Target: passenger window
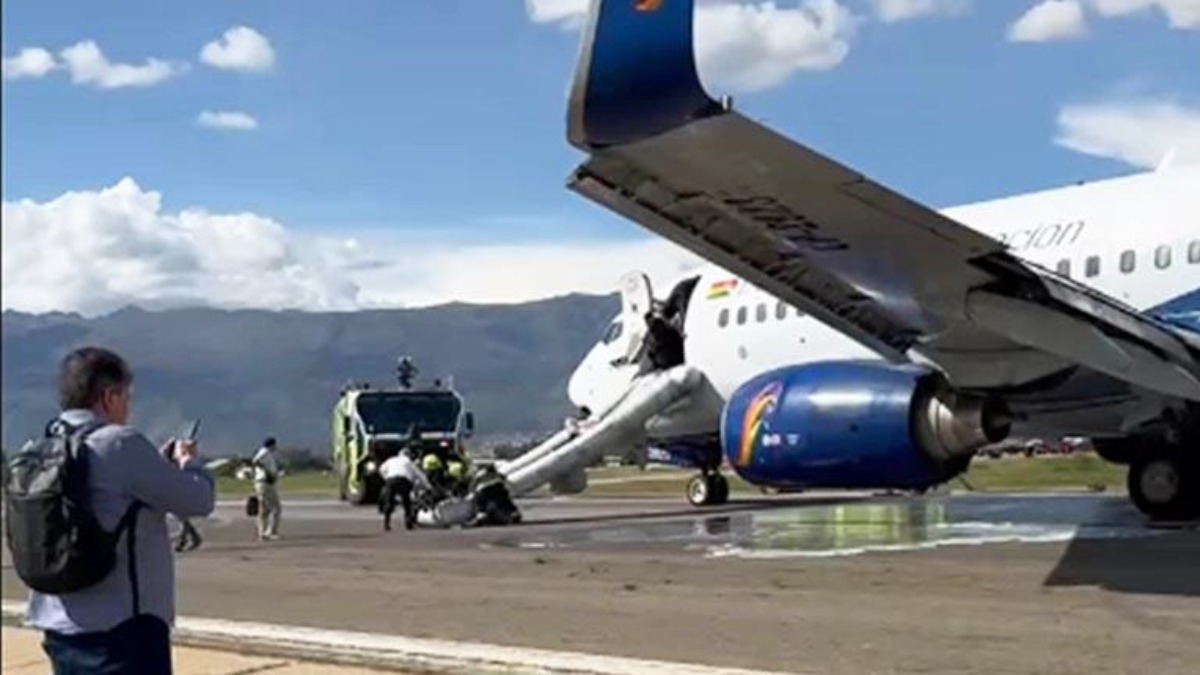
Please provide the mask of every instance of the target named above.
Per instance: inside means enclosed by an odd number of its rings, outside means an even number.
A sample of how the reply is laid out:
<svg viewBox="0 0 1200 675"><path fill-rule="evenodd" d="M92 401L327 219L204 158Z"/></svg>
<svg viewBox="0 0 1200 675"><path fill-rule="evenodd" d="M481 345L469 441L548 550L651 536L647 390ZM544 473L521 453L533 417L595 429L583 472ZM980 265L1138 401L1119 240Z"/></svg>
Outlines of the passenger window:
<svg viewBox="0 0 1200 675"><path fill-rule="evenodd" d="M1121 254L1120 261L1120 269L1122 273L1131 273L1135 268L1136 256L1135 252L1131 250L1127 250Z"/></svg>
<svg viewBox="0 0 1200 675"><path fill-rule="evenodd" d="M1100 258L1097 256L1090 256L1086 261L1085 273L1087 277L1096 277L1100 272Z"/></svg>
<svg viewBox="0 0 1200 675"><path fill-rule="evenodd" d="M1162 245L1157 248L1155 254L1155 266L1160 269L1165 269L1171 265L1172 252L1171 247L1167 245Z"/></svg>
<svg viewBox="0 0 1200 675"><path fill-rule="evenodd" d="M1191 264L1200 264L1200 240L1190 243L1188 251L1188 262Z"/></svg>
<svg viewBox="0 0 1200 675"><path fill-rule="evenodd" d="M728 308L723 308L720 312L718 316L718 323L719 327L723 328L727 326L729 322L730 317L730 313Z"/></svg>
<svg viewBox="0 0 1200 675"><path fill-rule="evenodd" d="M610 325L603 338L603 343L608 345L620 337L623 331L623 323L620 321L616 321Z"/></svg>
<svg viewBox="0 0 1200 675"><path fill-rule="evenodd" d="M781 301L777 303L776 310L776 317L778 320L782 320L786 318L787 314L787 304Z"/></svg>
<svg viewBox="0 0 1200 675"><path fill-rule="evenodd" d="M747 322L748 312L747 307L743 306L738 308L737 317L737 322L739 325L743 325Z"/></svg>
<svg viewBox="0 0 1200 675"><path fill-rule="evenodd" d="M767 318L767 307L765 303L758 303L756 310L756 320L760 323L765 322Z"/></svg>
<svg viewBox="0 0 1200 675"><path fill-rule="evenodd" d="M1063 259L1058 262L1057 267L1057 271L1060 275L1069 277L1070 275L1071 264L1069 259Z"/></svg>

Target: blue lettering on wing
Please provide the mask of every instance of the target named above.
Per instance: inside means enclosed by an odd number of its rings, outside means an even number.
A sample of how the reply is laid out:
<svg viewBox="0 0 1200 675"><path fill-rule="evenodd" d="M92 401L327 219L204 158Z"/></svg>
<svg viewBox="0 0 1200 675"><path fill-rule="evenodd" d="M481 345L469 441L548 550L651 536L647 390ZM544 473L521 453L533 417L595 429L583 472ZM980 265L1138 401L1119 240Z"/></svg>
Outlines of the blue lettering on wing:
<svg viewBox="0 0 1200 675"><path fill-rule="evenodd" d="M795 212L770 196L758 195L746 197L725 197L722 202L742 215L764 225L773 232L779 235L782 240L796 247L822 252L835 251L848 249L850 245L835 237L822 233L819 225L804 215Z"/></svg>

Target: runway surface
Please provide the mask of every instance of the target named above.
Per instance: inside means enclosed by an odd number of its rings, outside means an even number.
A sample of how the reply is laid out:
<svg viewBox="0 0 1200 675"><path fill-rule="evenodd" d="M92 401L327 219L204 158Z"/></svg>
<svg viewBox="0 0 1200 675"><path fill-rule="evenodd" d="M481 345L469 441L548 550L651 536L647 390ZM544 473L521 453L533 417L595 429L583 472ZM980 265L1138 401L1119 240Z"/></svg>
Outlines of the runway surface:
<svg viewBox="0 0 1200 675"><path fill-rule="evenodd" d="M181 556L178 570L181 614L474 641L739 667L833 673L1192 673L1200 658L1200 533L1193 528L1149 529L1124 497L1092 495L889 498L838 495L763 499L698 511L677 500L545 500L523 502L527 524L508 528L383 533L377 511L323 500L287 500L282 541L259 544L238 500L222 503L213 518L199 524L206 537L204 548ZM5 569L4 598L24 598L19 582Z"/></svg>

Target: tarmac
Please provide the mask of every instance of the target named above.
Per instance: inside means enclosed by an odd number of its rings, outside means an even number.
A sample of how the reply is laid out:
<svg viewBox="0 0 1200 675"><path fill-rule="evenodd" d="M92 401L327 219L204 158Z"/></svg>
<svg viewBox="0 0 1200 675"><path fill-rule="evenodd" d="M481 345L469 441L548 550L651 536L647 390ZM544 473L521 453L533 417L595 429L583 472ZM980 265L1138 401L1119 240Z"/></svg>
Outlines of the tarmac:
<svg viewBox="0 0 1200 675"><path fill-rule="evenodd" d="M214 646L199 638L249 631L271 655L361 657L357 665L442 672L943 673L1193 673L1200 658L1200 532L1194 527L1150 528L1122 496L1089 494L885 497L839 493L744 499L720 508L694 509L679 499L547 499L522 502L526 523L515 527L383 532L377 510L318 499L285 499L282 540L259 543L238 499L222 502L213 518L197 523L206 539L203 548L180 556L177 570L182 632L186 646ZM24 590L7 568L2 578L5 601L24 600ZM327 648L338 642L351 645L337 654Z"/></svg>
<svg viewBox="0 0 1200 675"><path fill-rule="evenodd" d="M249 656L226 651L178 647L173 650L173 666L176 675L245 675L249 673L267 673L271 675L376 675L387 672L393 675L398 671L385 671L299 661L293 659ZM1 671L7 675L46 675L49 671L49 664L41 647L41 635L34 631L5 626L0 631L0 641L3 647Z"/></svg>

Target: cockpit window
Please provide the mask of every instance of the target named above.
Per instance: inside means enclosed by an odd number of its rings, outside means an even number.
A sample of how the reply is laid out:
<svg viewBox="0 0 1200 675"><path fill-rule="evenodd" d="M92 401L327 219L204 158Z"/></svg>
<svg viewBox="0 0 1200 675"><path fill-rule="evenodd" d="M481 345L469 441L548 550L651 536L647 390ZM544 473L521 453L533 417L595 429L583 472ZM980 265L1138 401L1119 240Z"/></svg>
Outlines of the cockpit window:
<svg viewBox="0 0 1200 675"><path fill-rule="evenodd" d="M603 336L602 341L605 344L610 344L619 338L623 331L623 321L617 320L610 325Z"/></svg>

